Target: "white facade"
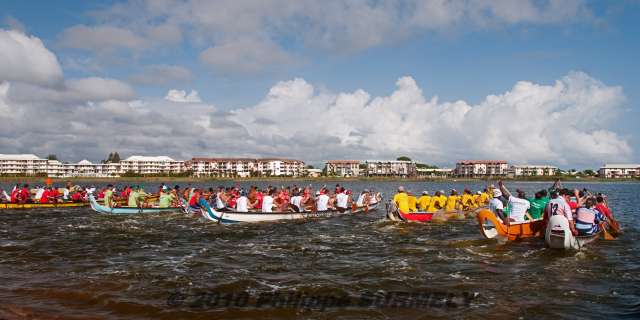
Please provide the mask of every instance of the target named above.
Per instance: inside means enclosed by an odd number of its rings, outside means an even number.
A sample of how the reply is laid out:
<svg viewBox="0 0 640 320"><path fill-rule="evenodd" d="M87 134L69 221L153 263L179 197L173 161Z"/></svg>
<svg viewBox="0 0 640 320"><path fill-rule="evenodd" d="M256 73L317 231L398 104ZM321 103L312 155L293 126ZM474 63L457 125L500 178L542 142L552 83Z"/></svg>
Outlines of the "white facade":
<svg viewBox="0 0 640 320"><path fill-rule="evenodd" d="M352 177L360 175L360 161L356 160L330 160L326 162L327 174L329 176L333 176Z"/></svg>
<svg viewBox="0 0 640 320"><path fill-rule="evenodd" d="M36 175L41 174L43 175L47 174L48 163L47 159L40 158L32 154L0 154L0 174L5 175Z"/></svg>
<svg viewBox="0 0 640 320"><path fill-rule="evenodd" d="M456 164L455 174L458 176L468 177L485 176L506 176L508 173L509 167L506 161L500 160L464 160L466 161L461 161Z"/></svg>
<svg viewBox="0 0 640 320"><path fill-rule="evenodd" d="M137 174L149 175L150 174L178 174L186 171L184 161L178 161L166 156L138 156L134 155L129 157L126 159L119 162L120 166L120 171L124 173L127 172L133 172Z"/></svg>
<svg viewBox="0 0 640 320"><path fill-rule="evenodd" d="M302 176L304 173L304 162L297 160L273 158L265 159L235 158L194 158L186 163L186 168L193 171L194 176L240 177L261 176Z"/></svg>
<svg viewBox="0 0 640 320"><path fill-rule="evenodd" d="M414 176L417 174L416 167L416 163L412 161L388 160L366 160L365 163L366 168L365 170L367 176L404 176L402 177Z"/></svg>
<svg viewBox="0 0 640 320"><path fill-rule="evenodd" d="M554 166L544 165L513 165L511 168L511 173L515 176L554 176L558 168Z"/></svg>
<svg viewBox="0 0 640 320"><path fill-rule="evenodd" d="M621 178L640 177L640 164L606 164L598 170L599 176L603 178Z"/></svg>

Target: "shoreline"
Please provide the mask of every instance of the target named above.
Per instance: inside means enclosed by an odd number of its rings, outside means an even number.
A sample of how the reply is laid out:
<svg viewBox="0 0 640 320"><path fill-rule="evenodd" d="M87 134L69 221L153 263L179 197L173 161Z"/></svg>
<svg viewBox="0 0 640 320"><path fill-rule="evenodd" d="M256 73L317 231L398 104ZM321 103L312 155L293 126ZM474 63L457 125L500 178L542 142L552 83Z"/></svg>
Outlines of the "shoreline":
<svg viewBox="0 0 640 320"><path fill-rule="evenodd" d="M396 177L250 177L246 178L220 177L179 177L166 176L162 177L111 177L107 178L101 177L81 177L59 178L51 178L52 183L60 183L68 181L77 182L156 182L170 181L189 182L230 181L281 181L285 180L325 181L341 182L354 181L378 181L382 182L391 181L422 182L493 182L500 180L514 182L553 182L557 177L528 177L510 178L506 177L488 178L458 178L454 177L438 178L426 178L414 177L410 178ZM592 177L585 178L567 177L558 177L562 182L579 182L586 183L599 182L640 183L640 178L620 178L612 179ZM0 182L7 183L11 182L20 183L42 183L49 178L32 176L26 177L18 177L0 176Z"/></svg>

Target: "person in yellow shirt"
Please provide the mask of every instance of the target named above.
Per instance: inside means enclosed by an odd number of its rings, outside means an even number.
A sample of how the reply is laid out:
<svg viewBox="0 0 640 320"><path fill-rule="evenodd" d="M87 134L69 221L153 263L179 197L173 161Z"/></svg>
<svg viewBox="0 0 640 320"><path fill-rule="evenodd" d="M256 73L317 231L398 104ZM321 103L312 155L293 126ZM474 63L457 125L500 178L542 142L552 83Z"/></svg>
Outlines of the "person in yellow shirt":
<svg viewBox="0 0 640 320"><path fill-rule="evenodd" d="M393 200L393 201L399 210L403 213L408 213L409 211L409 205L408 196L403 186L399 186L401 187L398 187L398 192L394 195Z"/></svg>
<svg viewBox="0 0 640 320"><path fill-rule="evenodd" d="M408 200L409 212L417 212L417 199L415 195L410 191L406 194L408 194Z"/></svg>
<svg viewBox="0 0 640 320"><path fill-rule="evenodd" d="M473 209L474 206L473 197L470 190L465 188L461 197L461 203L459 208L463 210L468 210Z"/></svg>
<svg viewBox="0 0 640 320"><path fill-rule="evenodd" d="M445 208L446 212L455 211L457 207L458 202L460 201L460 197L458 196L457 192L454 188L450 194L446 201L446 205Z"/></svg>
<svg viewBox="0 0 640 320"><path fill-rule="evenodd" d="M443 209L445 208L447 200L447 196L445 194L444 190L440 190L440 194L439 198L440 208Z"/></svg>
<svg viewBox="0 0 640 320"><path fill-rule="evenodd" d="M420 198L418 198L418 201L419 207L421 211L427 211L429 207L431 202L431 198L428 191L423 191L423 192Z"/></svg>
<svg viewBox="0 0 640 320"><path fill-rule="evenodd" d="M479 207L480 206L484 206L488 204L490 197L488 190L487 191L486 187L480 195Z"/></svg>
<svg viewBox="0 0 640 320"><path fill-rule="evenodd" d="M441 202L440 193L441 195L440 191L436 191L436 192L432 198L427 210L429 212L434 212L439 210L443 208L444 204L445 203Z"/></svg>

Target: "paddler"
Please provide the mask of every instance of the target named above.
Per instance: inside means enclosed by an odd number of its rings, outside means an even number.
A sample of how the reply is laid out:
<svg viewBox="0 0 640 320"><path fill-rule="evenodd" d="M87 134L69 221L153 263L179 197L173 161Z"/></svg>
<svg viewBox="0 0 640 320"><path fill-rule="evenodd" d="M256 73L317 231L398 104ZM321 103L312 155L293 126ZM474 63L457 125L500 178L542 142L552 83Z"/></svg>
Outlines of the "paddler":
<svg viewBox="0 0 640 320"><path fill-rule="evenodd" d="M104 206L108 208L110 208L114 206L113 195L114 191L113 190L113 185L109 184L104 192L104 198L103 196L104 202Z"/></svg>
<svg viewBox="0 0 640 320"><path fill-rule="evenodd" d="M138 207L142 204L139 202L140 188L139 186L136 186L131 189L133 190L129 192L128 197L128 206L131 207Z"/></svg>
<svg viewBox="0 0 640 320"><path fill-rule="evenodd" d="M474 204L473 197L470 190L466 188L465 188L463 192L463 194L461 198L461 207L459 207L463 210L469 210L474 208Z"/></svg>
<svg viewBox="0 0 640 320"><path fill-rule="evenodd" d="M409 209L408 196L403 186L399 186L398 189L397 193L393 196L393 201L401 213L408 213Z"/></svg>
<svg viewBox="0 0 640 320"><path fill-rule="evenodd" d="M431 202L431 198L428 191L423 191L421 196L418 199L418 204L421 212L422 211L427 211Z"/></svg>
<svg viewBox="0 0 640 320"><path fill-rule="evenodd" d="M406 194L408 194L407 201L408 199L409 212L417 212L417 199L413 192L410 191Z"/></svg>
<svg viewBox="0 0 640 320"><path fill-rule="evenodd" d="M451 212L456 210L458 202L460 201L460 197L458 195L456 190L452 189L450 193L449 197L447 197L446 204L445 208L446 212Z"/></svg>

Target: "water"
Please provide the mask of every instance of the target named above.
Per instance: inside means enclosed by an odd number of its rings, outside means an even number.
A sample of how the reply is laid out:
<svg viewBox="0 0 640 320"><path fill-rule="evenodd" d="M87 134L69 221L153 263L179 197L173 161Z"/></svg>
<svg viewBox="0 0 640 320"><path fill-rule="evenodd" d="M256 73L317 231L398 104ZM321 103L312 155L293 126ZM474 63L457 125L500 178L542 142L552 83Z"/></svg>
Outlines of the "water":
<svg viewBox="0 0 640 320"><path fill-rule="evenodd" d="M196 217L174 214L123 217L99 215L87 208L0 211L0 318L184 319L237 318L297 319L475 318L479 319L548 318L638 318L640 314L640 256L637 208L640 204L640 184L618 183L567 185L608 193L613 208L626 233L615 241L598 240L580 252L545 250L543 241L538 239L504 244L482 238L475 220L436 224L402 224L386 221L382 211L366 215L346 216L323 220L247 225L220 225ZM478 190L480 183L401 183L415 191L471 187ZM389 197L400 182L344 182L356 191L373 187ZM275 294L306 295L305 303L286 305L273 298ZM520 187L530 194L550 183L509 183L510 188ZM402 294L392 292L403 292L424 298L425 304L402 304ZM439 294L445 294L454 299L449 304L441 303ZM374 293L383 298L374 303L362 304L373 301ZM342 304L327 299L342 298ZM149 184L148 191L158 186ZM309 182L297 181L300 186ZM276 184L294 184L289 181Z"/></svg>

